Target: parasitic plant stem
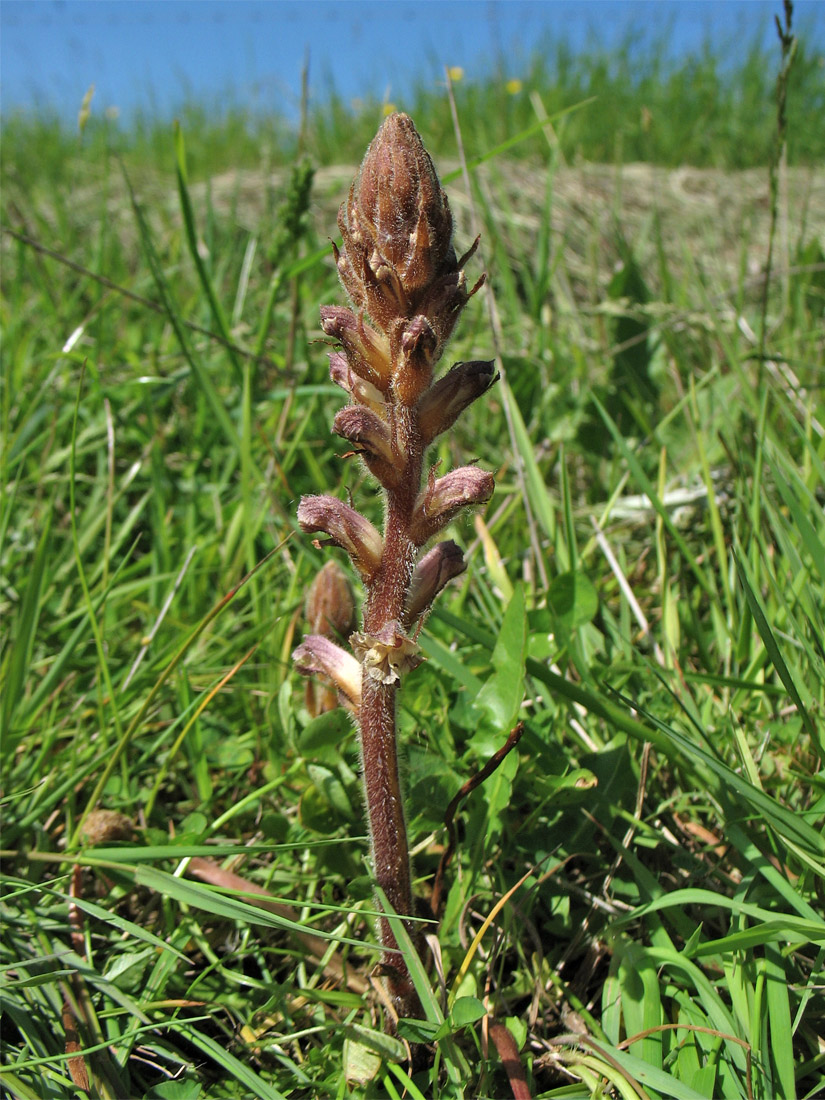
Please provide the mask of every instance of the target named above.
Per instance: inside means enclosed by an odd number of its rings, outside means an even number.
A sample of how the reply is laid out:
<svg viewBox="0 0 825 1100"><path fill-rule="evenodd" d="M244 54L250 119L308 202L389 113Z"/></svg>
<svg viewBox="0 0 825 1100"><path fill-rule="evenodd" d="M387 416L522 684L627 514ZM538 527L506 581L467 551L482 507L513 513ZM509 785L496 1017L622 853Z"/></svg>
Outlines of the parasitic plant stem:
<svg viewBox="0 0 825 1100"><path fill-rule="evenodd" d="M298 510L299 525L308 533L322 532L347 552L365 587L362 629L350 635L351 654L334 643L327 632L308 635L294 653L295 664L304 674L321 676L337 688L339 700L354 713L359 728L362 769L374 876L395 912L409 919L411 938L416 942L409 853L399 771L396 720L397 695L402 677L421 662L416 639L421 622L437 593L466 567L459 547L448 539L425 549L462 510L489 501L494 487L492 475L472 465L437 476L436 466L424 472L426 450L495 379L492 362L459 362L435 381L433 372L460 313L484 279L468 290L463 268L476 246L458 260L452 242L452 217L435 169L410 118L402 113L387 118L369 148L338 219L344 244L334 249L339 275L354 308L327 306L321 310L322 328L337 344L330 356L330 377L349 394L350 404L336 415L332 429L350 443L385 492L385 519L382 533L350 505L330 496L303 497ZM378 929L383 951L382 962L389 998L399 1017L422 1014L405 959L384 917Z"/></svg>

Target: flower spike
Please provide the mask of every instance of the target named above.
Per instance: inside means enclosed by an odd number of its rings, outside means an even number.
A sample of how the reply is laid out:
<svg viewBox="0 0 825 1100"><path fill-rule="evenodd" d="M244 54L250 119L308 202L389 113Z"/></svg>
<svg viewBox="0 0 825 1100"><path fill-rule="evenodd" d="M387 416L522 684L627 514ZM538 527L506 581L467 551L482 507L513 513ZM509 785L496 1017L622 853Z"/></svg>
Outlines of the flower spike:
<svg viewBox="0 0 825 1100"><path fill-rule="evenodd" d="M293 654L298 670L333 683L342 702L357 716L374 876L396 913L403 917L414 943L422 943L415 913L396 739L397 692L404 677L423 661L416 641L423 616L447 583L466 569L458 544L443 540L424 554L421 549L462 511L487 502L495 489L492 474L472 465L436 477L432 469L422 487L426 450L496 379L492 361L459 362L434 383L434 372L461 312L485 280L483 274L469 290L464 268L476 251L478 240L457 259L450 207L429 154L408 115L395 114L386 119L370 146L338 217L343 243L332 247L339 275L352 306L322 306L321 327L336 346L329 356L330 378L348 394L349 404L334 417L333 431L348 441L382 489L385 523L382 534L351 506L329 495L303 497L298 508L299 525L309 533L322 532L347 551L364 584L363 623L349 638L352 654L342 649L316 624L332 620L326 596L318 595L313 631ZM407 961L400 951L388 919L378 920L387 996L397 1016L423 1015ZM327 578L332 602L340 601L339 579Z"/></svg>

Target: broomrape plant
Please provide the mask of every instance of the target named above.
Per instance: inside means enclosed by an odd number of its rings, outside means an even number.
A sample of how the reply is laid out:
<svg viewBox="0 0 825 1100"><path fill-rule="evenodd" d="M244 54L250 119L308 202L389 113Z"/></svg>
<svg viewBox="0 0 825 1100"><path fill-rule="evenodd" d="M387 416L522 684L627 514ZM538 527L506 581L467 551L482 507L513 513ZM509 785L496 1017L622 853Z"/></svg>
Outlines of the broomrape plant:
<svg viewBox="0 0 825 1100"><path fill-rule="evenodd" d="M397 694L402 677L422 661L416 640L423 618L440 590L466 568L461 550L451 539L427 546L464 509L487 502L494 491L493 475L473 465L438 475L437 465L425 470L426 449L496 380L493 362L459 362L435 381L434 371L463 307L484 282L484 275L468 291L464 268L479 241L458 259L452 241L453 223L449 205L432 162L411 119L403 113L389 116L370 145L338 218L343 248L333 246L339 275L354 307L326 306L321 309L322 330L338 344L329 356L331 379L348 393L351 402L334 416L333 431L348 441L382 488L385 504L383 533L353 507L329 495L303 497L298 507L298 523L307 533L322 533L347 552L364 585L361 629L350 636L351 653L336 644L325 630L308 636L293 654L299 671L330 680L357 721L374 878L394 911L409 919L414 912L409 854L399 775L396 723ZM377 922L388 998L397 1016L419 1016L421 1011L407 965L385 916ZM407 925L414 942L420 942L411 919Z"/></svg>

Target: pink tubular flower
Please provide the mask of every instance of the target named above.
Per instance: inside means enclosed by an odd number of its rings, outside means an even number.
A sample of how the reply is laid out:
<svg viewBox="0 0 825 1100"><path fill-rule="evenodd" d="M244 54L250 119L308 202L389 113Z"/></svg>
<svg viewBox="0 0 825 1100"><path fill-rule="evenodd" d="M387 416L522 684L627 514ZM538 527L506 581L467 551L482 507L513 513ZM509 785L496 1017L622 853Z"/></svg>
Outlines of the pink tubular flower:
<svg viewBox="0 0 825 1100"><path fill-rule="evenodd" d="M386 336L378 332L348 308L335 306L321 306L321 326L325 333L341 343L349 365L354 373L377 386L381 390L385 392L389 384L390 355L389 342Z"/></svg>
<svg viewBox="0 0 825 1100"><path fill-rule="evenodd" d="M320 675L333 683L338 690L341 700L350 710L357 712L361 699L361 685L362 669L358 660L326 637L319 635L310 635L293 651L293 659L298 669L306 675Z"/></svg>
<svg viewBox="0 0 825 1100"><path fill-rule="evenodd" d="M427 390L418 402L419 427L423 441L427 444L452 426L463 411L495 382L493 361L469 361L457 363Z"/></svg>
<svg viewBox="0 0 825 1100"><path fill-rule="evenodd" d="M340 410L333 419L333 430L339 435L356 445L371 472L386 488L394 488L400 481L403 471L403 455L397 442L391 439L389 426L381 417L369 409L356 404Z"/></svg>
<svg viewBox="0 0 825 1100"><path fill-rule="evenodd" d="M379 415L384 415L386 406L384 396L379 388L353 371L345 354L341 352L329 352L330 376L332 381L350 394L354 401L367 407Z"/></svg>
<svg viewBox="0 0 825 1100"><path fill-rule="evenodd" d="M423 545L452 520L455 515L464 508L485 503L489 500L493 493L495 485L493 475L476 467L470 466L456 469L436 480L431 473L427 488L419 494L411 526L411 535L418 546Z"/></svg>
<svg viewBox="0 0 825 1100"><path fill-rule="evenodd" d="M302 497L298 508L297 517L302 529L308 533L323 532L329 535L333 543L346 551L363 578L370 577L378 567L383 551L383 540L373 525L351 506L330 495Z"/></svg>
<svg viewBox="0 0 825 1100"><path fill-rule="evenodd" d="M435 598L450 580L464 572L466 565L461 549L454 541L448 540L433 547L419 562L412 577L405 608L404 622L408 625L414 622L432 603Z"/></svg>

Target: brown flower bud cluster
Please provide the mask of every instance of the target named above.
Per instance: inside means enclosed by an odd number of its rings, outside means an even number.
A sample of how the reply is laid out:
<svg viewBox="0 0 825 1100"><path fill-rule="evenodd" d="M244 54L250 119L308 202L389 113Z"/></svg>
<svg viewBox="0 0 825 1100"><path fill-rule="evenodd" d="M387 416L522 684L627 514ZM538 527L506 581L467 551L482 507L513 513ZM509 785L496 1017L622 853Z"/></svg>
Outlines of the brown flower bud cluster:
<svg viewBox="0 0 825 1100"><path fill-rule="evenodd" d="M333 430L350 444L349 455L358 455L385 492L385 517L383 533L351 506L327 494L302 498L297 517L304 532L327 535L325 542L344 549L358 573L365 591L362 629L350 636L351 653L333 641L334 631L316 631L294 653L298 670L334 683L340 700L356 714L360 730L363 772L376 878L398 913L413 912L404 818L400 802L395 726L395 695L401 676L421 662L415 639L423 617L442 588L466 568L460 548L450 540L425 549L462 511L489 501L494 489L493 475L473 465L438 475L436 467L424 472L425 451L496 379L492 361L459 362L436 380L435 369L462 309L484 281L483 276L468 290L464 267L479 243L458 259L454 248L452 215L434 167L409 116L397 113L387 118L369 148L338 219L343 247L333 247L340 278L353 307L322 306L321 327L336 345L329 355L331 379L349 395L349 404L334 417ZM385 969L398 977L397 989L408 988L408 976L387 922L381 922Z"/></svg>

